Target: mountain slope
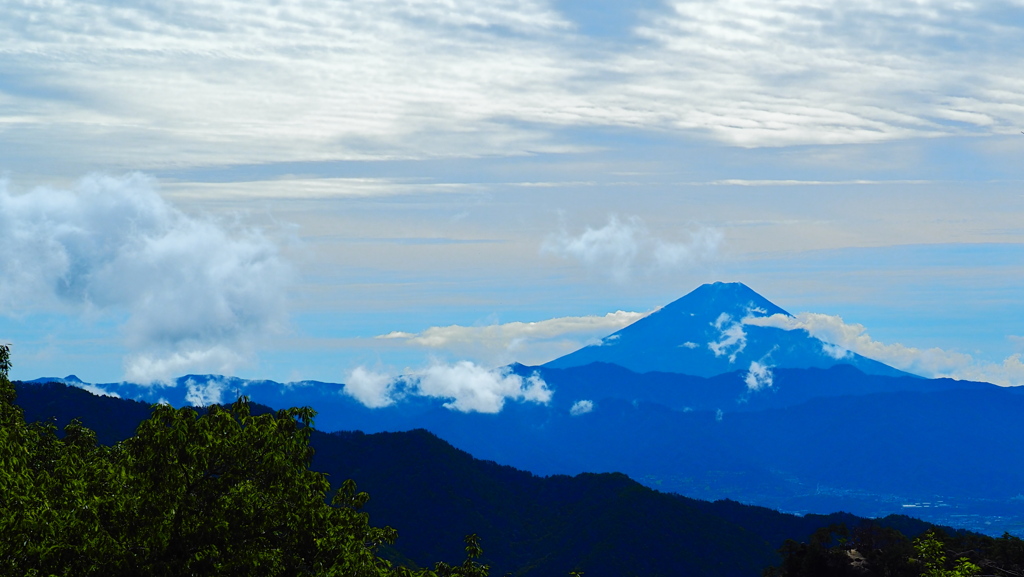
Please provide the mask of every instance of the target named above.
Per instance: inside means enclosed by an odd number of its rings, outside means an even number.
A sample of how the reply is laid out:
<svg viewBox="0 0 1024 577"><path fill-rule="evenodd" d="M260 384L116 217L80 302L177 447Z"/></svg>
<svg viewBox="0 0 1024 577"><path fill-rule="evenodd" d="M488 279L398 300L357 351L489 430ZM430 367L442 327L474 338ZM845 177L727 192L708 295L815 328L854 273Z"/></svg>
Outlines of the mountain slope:
<svg viewBox="0 0 1024 577"><path fill-rule="evenodd" d="M489 462L481 462L456 449L424 430L403 433L337 433L315 438L315 466L337 478L352 476L373 496L366 508L373 518L399 528L401 552L415 560L426 560L438 555L456 558L458 537L471 531L480 535L485 547L485 560L493 566L493 574L565 575L572 570L582 570L588 575L755 575L775 558L775 545L685 498L655 492L619 474L540 477Z"/></svg>
<svg viewBox="0 0 1024 577"><path fill-rule="evenodd" d="M753 362L763 366L786 368L827 368L840 364L849 364L868 374L899 376L906 373L849 351L843 351L812 337L804 330L789 331L777 328L745 324L744 319L790 314L741 283L704 284L685 296L603 339L600 344L588 346L545 364L547 368L567 368L599 362L615 364L640 373L659 371L707 377L751 368Z"/></svg>
<svg viewBox="0 0 1024 577"><path fill-rule="evenodd" d="M492 565L496 574L563 576L571 570L581 570L592 576L652 575L756 576L764 566L777 563L776 545L692 500L650 490L622 475L588 475L542 478L493 463L476 460L427 432L421 430L404 433L377 434L313 432L311 442L315 450L313 468L327 473L334 486L351 477L373 496L367 508L375 523L392 525L400 530L399 549L404 557L422 563L439 558L458 559L463 555L459 545L462 535L478 532L486 549L483 561ZM109 397L96 397L88 392L58 384L42 386L17 384L18 400L28 421L80 417L86 426L111 425L113 419L122 432L138 423L138 403ZM774 539L777 535L807 528L789 516L777 514L777 523L768 522Z"/></svg>
<svg viewBox="0 0 1024 577"><path fill-rule="evenodd" d="M478 533L484 546L484 561L492 566L492 574L562 577L574 569L593 577L635 575L758 576L763 568L780 560L775 551L786 538L803 540L818 528L841 522L854 526L866 521L848 514L800 517L729 501L711 503L653 491L620 474L587 474L544 478L492 462L478 460L422 429L401 433L366 434L357 432L322 433L313 430L314 469L327 473L334 487L350 477L372 496L365 509L377 525L389 524L401 532L393 557L422 564L437 559L461 559L460 540L467 533ZM88 426L125 436L148 414L148 407L122 399L102 397L60 384L40 385L17 383L18 401L29 421L56 418L58 426L77 416ZM928 524L905 518L882 519L882 526L896 525L913 537L929 528ZM270 410L255 404L253 413Z"/></svg>
<svg viewBox="0 0 1024 577"><path fill-rule="evenodd" d="M811 399L799 405L748 412L676 411L659 404L595 398L591 412L574 415L521 404L511 405L500 415L456 415L439 411L430 414L425 427L470 453L543 474L572 474L584 471L621 471L652 487L706 499L730 498L788 510L823 512L841 509L872 517L907 511L903 506L923 502L944 502L944 507L913 511L929 520L1000 534L1004 530L1020 531L1024 506L1019 496L1024 483L1024 447L1017 441L1024 433L1024 395L993 386L989 389L883 393Z"/></svg>

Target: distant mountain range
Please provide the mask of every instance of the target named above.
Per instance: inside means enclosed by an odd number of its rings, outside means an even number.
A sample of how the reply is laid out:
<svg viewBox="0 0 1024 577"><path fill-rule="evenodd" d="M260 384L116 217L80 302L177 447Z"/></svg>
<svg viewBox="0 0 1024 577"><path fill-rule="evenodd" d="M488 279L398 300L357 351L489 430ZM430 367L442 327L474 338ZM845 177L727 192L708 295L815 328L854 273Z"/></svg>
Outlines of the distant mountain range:
<svg viewBox="0 0 1024 577"><path fill-rule="evenodd" d="M1024 531L1024 423L1024 396L1019 389L951 379L924 379L824 343L802 330L775 329L765 318L789 314L740 283L706 285L593 345L538 367L510 365L508 373L542 378L554 393L547 404L508 402L499 414L463 413L444 407L445 399L411 396L391 406L371 410L344 393L342 384L309 381L284 384L207 375L185 375L169 388L122 384L87 385L72 376L54 381L149 402L165 401L177 406L231 400L241 393L270 407L311 406L320 411L316 423L321 430L359 430L369 433L426 429L472 455L540 474L622 472L651 487L706 499L728 498L790 511L826 513L840 509L872 517L908 511L929 520L997 534Z"/></svg>
<svg viewBox="0 0 1024 577"><path fill-rule="evenodd" d="M817 529L841 522L852 528L868 522L847 513L800 517L729 501L709 502L653 491L620 474L587 474L541 478L513 468L477 459L421 429L406 432L369 435L357 432L322 433L314 430L311 441L315 451L313 469L327 473L334 487L350 477L372 496L365 509L374 525L389 525L399 530L398 544L385 553L394 560L419 566L436 559L462 559L461 537L477 532L485 549L482 561L492 566L491 575L563 577L571 571L583 571L588 577L659 576L757 577L765 567L779 563L778 549L786 539L805 540ZM107 444L130 436L137 424L149 416L149 406L133 401L100 396L55 382L45 385L17 383L17 400L29 421L54 419L59 428L78 417ZM930 528L928 524L901 515L879 520L880 526L893 527L912 537ZM254 413L269 411L269 407L254 406Z"/></svg>

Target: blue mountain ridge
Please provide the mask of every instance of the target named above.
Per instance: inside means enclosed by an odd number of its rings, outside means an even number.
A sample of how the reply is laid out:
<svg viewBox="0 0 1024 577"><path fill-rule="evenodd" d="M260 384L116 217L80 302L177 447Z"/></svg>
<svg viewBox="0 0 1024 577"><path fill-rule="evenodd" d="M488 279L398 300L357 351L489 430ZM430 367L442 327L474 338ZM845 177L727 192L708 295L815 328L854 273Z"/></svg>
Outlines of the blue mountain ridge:
<svg viewBox="0 0 1024 577"><path fill-rule="evenodd" d="M319 411L315 426L321 430L360 430L368 433L425 429L477 457L546 475L621 471L651 487L705 499L725 498L791 511L826 513L840 509L877 518L923 502L941 504L941 508L912 510L913 514L931 521L998 534L1005 530L1024 535L1024 447L1019 444L1024 397L1020 389L952 379L923 379L853 354L838 359L807 332L741 324L744 317L787 313L738 282L704 286L605 339L606 345L585 348L540 367L511 364L506 371L542 377L554 394L548 404L509 401L499 414L461 413L444 407L446 400L410 395L390 406L371 410L344 393L342 384L313 381L286 384L213 375L189 375L176 379L172 386L146 386L128 383L89 385L75 378L45 379L149 402L164 401L176 406L232 401L239 394L274 408L308 405ZM747 383L750 362L771 366L772 383L753 391ZM709 343L723 343L730 330L739 337L717 355ZM572 410L582 400L589 410ZM587 355L606 355L589 361Z"/></svg>
<svg viewBox="0 0 1024 577"><path fill-rule="evenodd" d="M945 390L986 390L1000 388L988 383L947 379L926 379L910 376L867 375L851 365L842 364L826 369L773 369L773 385L758 391L751 391L745 381L745 371L737 371L708 378L664 372L637 373L614 364L594 363L583 366L560 369L541 366L509 365L507 371L524 377L539 376L553 392L550 404L536 407L541 412L569 413L577 401L617 400L658 405L677 411L703 411L748 412L799 405L812 399L897 392L933 392ZM249 380L218 375L185 375L166 385L144 385L125 383L86 384L72 375L64 378L40 378L25 382L37 384L56 382L122 398L150 403L165 402L177 407L231 401L242 395L276 409L308 405L318 410L317 427L325 431L358 429L370 432L405 430L418 427L423 416L436 411L453 412L443 406L448 399L408 396L389 407L367 408L344 392L344 384L315 381L281 383L269 380Z"/></svg>

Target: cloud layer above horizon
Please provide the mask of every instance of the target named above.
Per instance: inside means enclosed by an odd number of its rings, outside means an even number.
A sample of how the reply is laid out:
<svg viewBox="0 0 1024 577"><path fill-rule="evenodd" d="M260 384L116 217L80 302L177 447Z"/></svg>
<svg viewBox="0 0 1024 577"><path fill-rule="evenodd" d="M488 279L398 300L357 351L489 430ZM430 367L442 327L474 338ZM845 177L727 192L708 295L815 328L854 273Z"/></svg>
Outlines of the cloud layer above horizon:
<svg viewBox="0 0 1024 577"><path fill-rule="evenodd" d="M18 0L7 3L0 25L0 127L12 152L54 144L73 159L135 168L275 161L503 154L582 149L586 145L560 137L562 128L599 126L688 132L728 144L754 147L805 144L863 143L944 135L1016 134L1024 106L1024 80L1010 72L1024 65L1023 6L1014 0L973 3L949 0L852 3L835 0L714 0L668 1L645 6L614 39L588 36L566 5L540 0L501 0L484 4L468 0L352 1L294 0L283 2L229 0L215 5L189 0L168 3L88 1L40 3Z"/></svg>
<svg viewBox="0 0 1024 577"><path fill-rule="evenodd" d="M526 364L545 362L561 354L565 354L586 345L600 342L601 338L638 320L651 313L617 311L600 316L563 317L531 322L515 322L474 326L455 325L430 327L418 333L395 331L375 338L400 341L412 345L492 364L519 362Z"/></svg>

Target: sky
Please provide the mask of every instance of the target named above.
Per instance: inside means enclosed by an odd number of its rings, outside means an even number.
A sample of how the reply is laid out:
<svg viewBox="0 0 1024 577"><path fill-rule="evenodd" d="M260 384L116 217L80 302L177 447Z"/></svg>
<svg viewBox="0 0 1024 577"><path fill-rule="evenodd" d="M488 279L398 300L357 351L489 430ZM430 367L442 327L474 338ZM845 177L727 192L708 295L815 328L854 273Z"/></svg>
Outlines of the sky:
<svg viewBox="0 0 1024 577"><path fill-rule="evenodd" d="M541 364L607 334L711 281L741 281L796 316L788 325L918 374L1024 384L1024 77L1023 1L655 0L375 0L187 1L1 0L0 47L0 341L13 344L13 379L75 374L88 382L157 382L188 373L338 382L402 373L433 375L459 367L488 370L513 361Z"/></svg>

